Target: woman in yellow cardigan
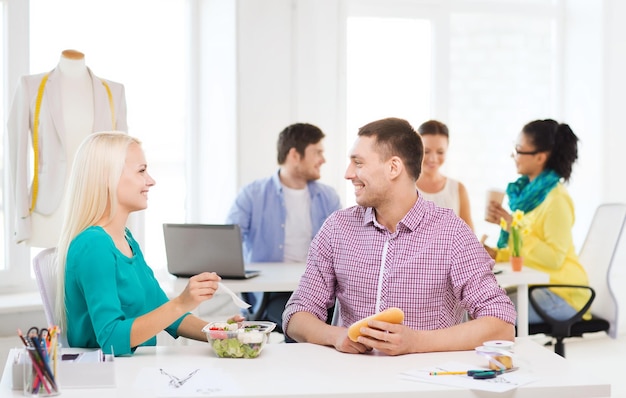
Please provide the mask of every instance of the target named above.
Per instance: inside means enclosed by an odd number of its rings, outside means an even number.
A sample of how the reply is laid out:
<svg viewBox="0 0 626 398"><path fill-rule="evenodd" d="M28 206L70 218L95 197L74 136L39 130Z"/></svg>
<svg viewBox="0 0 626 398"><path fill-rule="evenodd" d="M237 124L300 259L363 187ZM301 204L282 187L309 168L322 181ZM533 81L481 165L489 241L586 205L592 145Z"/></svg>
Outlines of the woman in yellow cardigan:
<svg viewBox="0 0 626 398"><path fill-rule="evenodd" d="M523 236L523 244L521 252L525 266L550 274L550 284L565 284L588 285L588 278L586 272L579 262L573 243L572 228L575 220L574 205L563 183L568 181L571 175L573 163L577 160L577 137L567 124L560 124L552 119L533 121L524 126L519 136L512 156L521 177L507 186L507 194L511 211L520 210L524 212L524 222L528 229ZM583 307L588 298L588 293L579 289L562 289L538 289L533 294L541 307L550 315L557 319L566 319L572 316ZM491 202L489 209L490 220L504 220L509 229L501 231L497 249L487 249L497 261L508 261L510 253L509 247L511 243L509 234L512 217L499 203ZM529 323L544 322L531 305L529 309Z"/></svg>

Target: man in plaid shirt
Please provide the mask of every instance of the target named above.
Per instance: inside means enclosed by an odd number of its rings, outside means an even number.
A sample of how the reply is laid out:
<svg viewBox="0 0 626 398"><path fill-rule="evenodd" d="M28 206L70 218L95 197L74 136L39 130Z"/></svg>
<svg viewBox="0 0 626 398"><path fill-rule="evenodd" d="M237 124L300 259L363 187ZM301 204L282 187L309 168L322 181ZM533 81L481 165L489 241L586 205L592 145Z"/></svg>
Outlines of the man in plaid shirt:
<svg viewBox="0 0 626 398"><path fill-rule="evenodd" d="M337 211L328 217L311 244L305 271L283 314L283 327L293 340L332 346L341 352L362 353L374 349L393 355L422 352L466 350L474 348L489 340L513 340L516 312L513 304L498 284L492 272L494 263L470 228L450 210L441 208L419 197L414 185L421 171L423 147L419 136L406 120L390 118L370 123L360 129L345 176L354 186L357 206ZM361 330L362 336L354 343L347 336L347 325L390 307L400 307L405 313L404 324L395 324L372 320ZM327 311L337 300L338 326L326 325ZM470 321L463 322L465 312L469 313Z"/></svg>

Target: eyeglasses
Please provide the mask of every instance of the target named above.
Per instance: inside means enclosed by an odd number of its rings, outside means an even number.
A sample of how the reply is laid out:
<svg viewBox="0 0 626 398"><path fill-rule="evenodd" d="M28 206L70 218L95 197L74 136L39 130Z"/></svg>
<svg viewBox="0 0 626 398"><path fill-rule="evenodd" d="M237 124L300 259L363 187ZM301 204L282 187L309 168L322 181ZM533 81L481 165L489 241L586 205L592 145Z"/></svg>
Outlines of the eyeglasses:
<svg viewBox="0 0 626 398"><path fill-rule="evenodd" d="M535 155L541 152L543 152L538 150L532 151L522 151L520 150L516 147L514 147L514 150L513 155Z"/></svg>

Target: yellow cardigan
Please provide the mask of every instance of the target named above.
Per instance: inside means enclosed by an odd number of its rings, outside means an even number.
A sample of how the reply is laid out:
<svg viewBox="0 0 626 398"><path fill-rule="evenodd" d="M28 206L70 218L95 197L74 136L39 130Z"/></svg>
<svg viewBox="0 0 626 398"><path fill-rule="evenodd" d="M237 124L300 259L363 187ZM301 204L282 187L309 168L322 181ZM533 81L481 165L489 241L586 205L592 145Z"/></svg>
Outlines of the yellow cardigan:
<svg viewBox="0 0 626 398"><path fill-rule="evenodd" d="M529 226L529 233L523 236L522 254L524 266L536 269L550 275L550 283L555 284L589 285L586 271L580 263L573 244L572 229L575 219L573 202L562 183L558 183L539 206L524 215L525 224ZM574 308L578 310L584 306L590 295L587 291L580 289L550 289L556 294L560 296ZM510 256L511 239L509 239L509 247L497 250L496 261L508 261ZM591 315L587 313L584 318L588 319Z"/></svg>

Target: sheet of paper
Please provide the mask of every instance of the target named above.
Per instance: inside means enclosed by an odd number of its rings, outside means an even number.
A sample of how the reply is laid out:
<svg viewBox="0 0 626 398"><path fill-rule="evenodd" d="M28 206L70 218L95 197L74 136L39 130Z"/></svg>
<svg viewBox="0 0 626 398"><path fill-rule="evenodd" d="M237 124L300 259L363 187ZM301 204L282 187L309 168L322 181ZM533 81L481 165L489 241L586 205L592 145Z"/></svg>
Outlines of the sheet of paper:
<svg viewBox="0 0 626 398"><path fill-rule="evenodd" d="M222 370L213 368L183 367L179 366L170 366L162 368L150 367L143 368L140 372L133 386L133 390L141 391L144 395L147 391L150 396L161 397L203 397L237 395L241 394L241 390L236 382L232 377L225 374ZM182 381L182 385L176 387L175 383L171 383L172 377L162 373L161 369L170 375ZM189 380L183 381L186 377L193 373Z"/></svg>
<svg viewBox="0 0 626 398"><path fill-rule="evenodd" d="M512 372L502 374L493 379L476 380L469 376L465 375L447 375L431 376L429 372L454 371L465 371L477 368L475 365L461 363L459 362L448 362L438 366L422 369L413 369L402 372L400 376L405 379L417 381L457 387L467 389L481 390L495 392L503 392L512 390L522 385L530 383L539 380L539 378L520 369Z"/></svg>

